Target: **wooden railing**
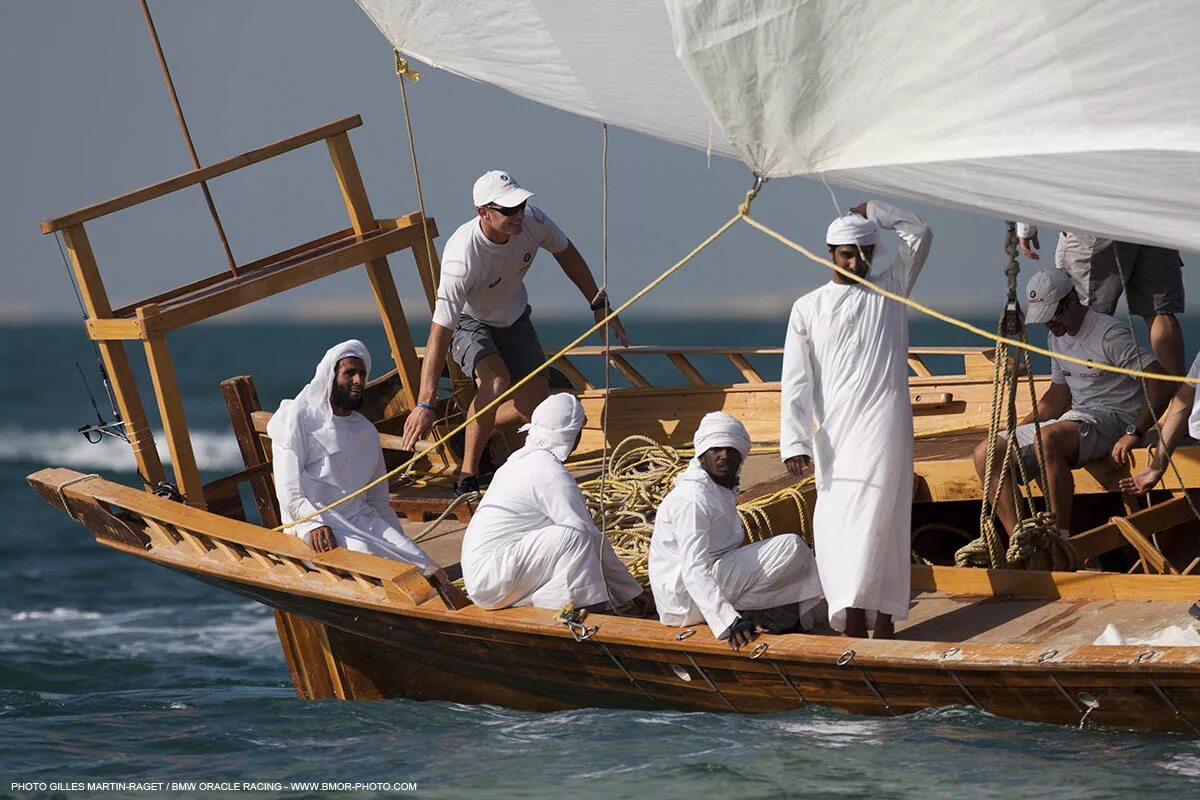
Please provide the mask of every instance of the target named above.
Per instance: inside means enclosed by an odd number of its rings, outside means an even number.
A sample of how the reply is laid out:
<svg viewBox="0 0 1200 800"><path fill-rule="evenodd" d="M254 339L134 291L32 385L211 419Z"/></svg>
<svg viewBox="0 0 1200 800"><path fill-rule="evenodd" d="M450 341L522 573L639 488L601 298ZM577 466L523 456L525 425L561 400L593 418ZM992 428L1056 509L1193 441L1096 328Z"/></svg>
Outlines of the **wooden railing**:
<svg viewBox="0 0 1200 800"><path fill-rule="evenodd" d="M360 265L365 267L397 368L399 383L396 399L407 409L415 406L420 367L405 314L386 256L406 249L412 252L426 297L432 301L440 270L433 249L425 247L425 238L438 235L435 224L418 213L395 219L375 219L347 133L363 123L358 115L338 120L216 163L43 222L40 229L45 233L62 232L86 310L86 331L99 347L140 473L152 484L164 481L164 472L123 342L142 341L175 474L175 483L190 505L204 507L205 500L166 336L172 331ZM215 274L114 310L109 300L84 224L197 185L321 141L326 144L351 226L258 260ZM448 449L439 457L453 460Z"/></svg>

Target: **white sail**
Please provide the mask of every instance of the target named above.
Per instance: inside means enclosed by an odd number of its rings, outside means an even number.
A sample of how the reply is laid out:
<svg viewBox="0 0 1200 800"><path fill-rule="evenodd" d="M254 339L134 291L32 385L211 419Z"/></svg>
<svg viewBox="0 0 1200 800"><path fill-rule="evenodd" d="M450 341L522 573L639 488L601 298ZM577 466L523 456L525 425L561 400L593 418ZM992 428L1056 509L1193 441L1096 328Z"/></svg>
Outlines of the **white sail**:
<svg viewBox="0 0 1200 800"><path fill-rule="evenodd" d="M762 175L822 175L831 182L1123 239L1200 251L1200 3L1178 0L733 0L608 0L588 3L563 0L357 0L395 47L421 61L560 109L694 148L737 157Z"/></svg>

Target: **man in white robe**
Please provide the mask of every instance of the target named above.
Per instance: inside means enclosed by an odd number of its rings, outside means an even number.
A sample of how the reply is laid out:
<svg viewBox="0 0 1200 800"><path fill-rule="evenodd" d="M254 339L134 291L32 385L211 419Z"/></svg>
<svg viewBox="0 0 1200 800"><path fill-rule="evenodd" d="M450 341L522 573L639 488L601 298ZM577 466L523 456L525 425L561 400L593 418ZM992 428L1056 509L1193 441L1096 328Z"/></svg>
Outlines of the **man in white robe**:
<svg viewBox="0 0 1200 800"><path fill-rule="evenodd" d="M371 361L365 344L351 339L326 351L311 382L293 399L284 400L268 424L277 496L284 524L306 517L383 475L386 470L378 433L373 423L356 410L362 403ZM319 553L338 546L411 564L442 588L450 583L436 562L402 532L401 523L389 504L388 488L385 480L357 497L287 529Z"/></svg>
<svg viewBox="0 0 1200 800"><path fill-rule="evenodd" d="M817 492L814 521L816 559L829 610L831 626L849 636L866 637L869 623L877 639L894 637L894 620L907 618L910 599L911 519L913 476L913 428L907 364L908 334L906 308L862 286L858 281L835 272L832 281L798 299L792 308L785 344L781 390L781 455L792 475L799 476L814 460ZM830 261L893 292L908 297L929 252L933 234L918 216L875 200L834 221L826 232ZM879 229L894 230L900 237L899 251L888 270L871 272L872 257L877 256Z"/></svg>
<svg viewBox="0 0 1200 800"><path fill-rule="evenodd" d="M619 607L642 596L643 589L620 560L606 536L599 531L587 509L581 489L563 464L577 445L585 419L582 406L573 395L562 393L549 396L532 411L531 422L520 429L528 432L525 444L498 470L470 522L462 544L461 562L467 593L475 604L488 610L526 605L557 610L569 604L591 610ZM641 606L648 605L648 595L639 601Z"/></svg>
<svg viewBox="0 0 1200 800"><path fill-rule="evenodd" d="M737 480L740 467L750 449L750 438L741 422L725 412L711 412L704 417L694 437L696 455L680 475L658 511L649 554L649 578L661 622L680 627L706 622L715 638L727 641L734 651L753 639L757 629L780 633L799 630L803 616L820 601L821 588L811 551L797 534L783 534L743 546L744 530L736 509Z"/></svg>

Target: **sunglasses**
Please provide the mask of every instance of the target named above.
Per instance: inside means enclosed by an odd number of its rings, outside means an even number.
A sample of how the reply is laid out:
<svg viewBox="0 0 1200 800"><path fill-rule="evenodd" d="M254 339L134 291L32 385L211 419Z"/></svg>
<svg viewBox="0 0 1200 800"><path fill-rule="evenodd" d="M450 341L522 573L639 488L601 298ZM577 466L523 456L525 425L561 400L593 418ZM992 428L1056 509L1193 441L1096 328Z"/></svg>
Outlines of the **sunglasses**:
<svg viewBox="0 0 1200 800"><path fill-rule="evenodd" d="M506 217L511 217L524 210L526 206L527 201L523 201L519 205L512 207L502 207L491 205L484 206L486 208L495 211Z"/></svg>

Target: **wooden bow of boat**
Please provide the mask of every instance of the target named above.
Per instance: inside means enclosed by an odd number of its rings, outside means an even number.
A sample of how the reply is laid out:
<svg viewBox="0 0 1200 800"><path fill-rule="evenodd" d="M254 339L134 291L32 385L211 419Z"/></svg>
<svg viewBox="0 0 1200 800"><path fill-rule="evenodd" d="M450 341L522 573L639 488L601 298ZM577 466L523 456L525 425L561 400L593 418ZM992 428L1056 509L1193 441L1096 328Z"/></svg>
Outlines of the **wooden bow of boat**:
<svg viewBox="0 0 1200 800"><path fill-rule="evenodd" d="M278 624L298 692L303 697L379 698L402 697L492 703L537 711L586 705L759 713L797 709L809 702L865 714L899 714L942 705L971 705L997 715L1077 725L1093 698L1100 703L1087 719L1107 727L1196 733L1200 714L1200 648L1091 645L1107 623L1114 623L1128 636L1146 636L1169 624L1189 625L1188 609L1200 593L1200 577L999 571L914 567L912 613L895 641L849 640L827 635L762 636L756 646L733 654L701 625L692 636L654 621L596 614L587 620L598 630L580 642L546 610L528 608L486 611L469 604L458 608L410 566L341 549L317 555L293 537L65 469L45 469L29 477L29 483L45 499L86 526L101 544L144 558L258 600L279 610Z"/></svg>

